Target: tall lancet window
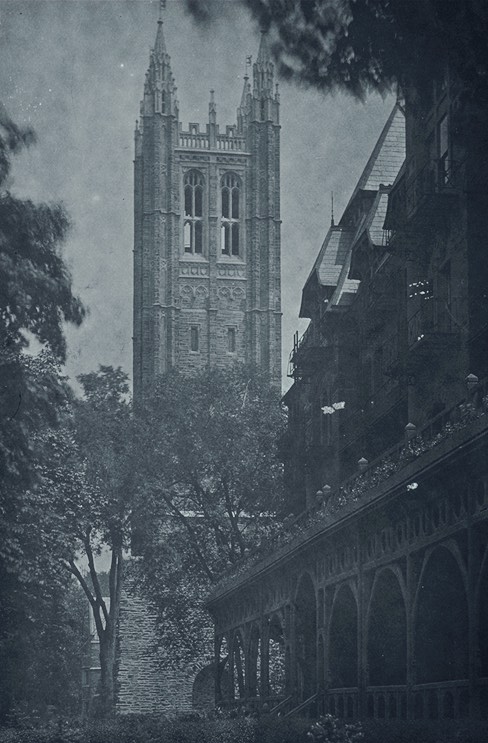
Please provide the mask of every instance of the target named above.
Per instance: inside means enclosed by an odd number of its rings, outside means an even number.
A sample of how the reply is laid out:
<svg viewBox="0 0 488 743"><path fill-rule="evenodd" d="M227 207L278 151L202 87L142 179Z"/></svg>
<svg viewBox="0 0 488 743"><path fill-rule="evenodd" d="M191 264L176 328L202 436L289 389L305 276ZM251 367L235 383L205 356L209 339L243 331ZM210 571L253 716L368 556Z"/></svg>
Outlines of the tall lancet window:
<svg viewBox="0 0 488 743"><path fill-rule="evenodd" d="M222 206L221 233L221 251L222 255L233 256L239 256L241 251L240 248L240 182L237 176L232 173L227 173L222 180L222 188L221 192Z"/></svg>
<svg viewBox="0 0 488 743"><path fill-rule="evenodd" d="M203 206L204 180L202 174L195 170L191 170L185 174L184 183L184 252L186 253L199 255L203 254Z"/></svg>

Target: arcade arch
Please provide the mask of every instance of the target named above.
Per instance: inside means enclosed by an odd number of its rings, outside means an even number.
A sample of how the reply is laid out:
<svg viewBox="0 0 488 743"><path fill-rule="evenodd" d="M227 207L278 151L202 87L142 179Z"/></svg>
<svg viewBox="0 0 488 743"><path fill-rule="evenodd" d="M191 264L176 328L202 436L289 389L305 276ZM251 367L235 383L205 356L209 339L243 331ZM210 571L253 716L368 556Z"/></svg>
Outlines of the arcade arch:
<svg viewBox="0 0 488 743"><path fill-rule="evenodd" d="M304 701L312 696L316 691L316 628L316 596L314 584L309 574L305 573L300 580L295 600L296 616L295 630L296 646L297 678L300 701Z"/></svg>
<svg viewBox="0 0 488 743"><path fill-rule="evenodd" d="M368 630L367 639L367 653L369 673L369 685L373 686L396 685L406 684L407 664L407 619L404 595L399 581L399 577L392 569L385 569L378 573L374 582L369 608L367 626Z"/></svg>
<svg viewBox="0 0 488 743"><path fill-rule="evenodd" d="M349 584L342 584L337 591L333 602L329 632L329 682L331 688L337 688L356 687L358 683L358 611L356 599Z"/></svg>
<svg viewBox="0 0 488 743"><path fill-rule="evenodd" d="M468 608L465 584L459 561L454 555L453 551L445 546L438 546L427 554L420 577L415 606L414 637L414 646L417 683L438 682L463 679L468 678Z"/></svg>

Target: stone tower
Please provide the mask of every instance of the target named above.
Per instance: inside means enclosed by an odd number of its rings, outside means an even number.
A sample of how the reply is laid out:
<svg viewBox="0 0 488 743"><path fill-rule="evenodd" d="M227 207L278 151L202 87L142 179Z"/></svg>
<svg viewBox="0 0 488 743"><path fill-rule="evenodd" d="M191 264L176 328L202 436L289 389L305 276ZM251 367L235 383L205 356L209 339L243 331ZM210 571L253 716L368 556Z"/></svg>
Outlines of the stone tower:
<svg viewBox="0 0 488 743"><path fill-rule="evenodd" d="M156 376L174 367L190 373L205 367L223 367L237 361L255 365L268 373L273 384L280 385L281 353L280 261L280 151L279 98L266 34L262 34L258 56L253 66L252 86L246 75L236 123L219 128L213 90L210 94L208 124L190 123L186 131L180 123L176 87L164 39L163 22L160 18L147 72L139 120L135 129L134 238L134 324L133 353L134 391L136 398L149 389Z"/></svg>

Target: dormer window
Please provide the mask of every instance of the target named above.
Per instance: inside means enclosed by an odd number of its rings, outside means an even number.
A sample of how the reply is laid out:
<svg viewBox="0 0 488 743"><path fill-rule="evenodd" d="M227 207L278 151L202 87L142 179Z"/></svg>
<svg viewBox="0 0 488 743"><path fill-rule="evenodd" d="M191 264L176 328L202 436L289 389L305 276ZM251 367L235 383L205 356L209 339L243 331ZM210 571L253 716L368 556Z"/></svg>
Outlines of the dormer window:
<svg viewBox="0 0 488 743"><path fill-rule="evenodd" d="M189 254L203 255L203 203L204 181L202 174L194 170L192 170L185 174L184 185L184 252Z"/></svg>
<svg viewBox="0 0 488 743"><path fill-rule="evenodd" d="M237 176L232 173L228 173L222 178L221 199L222 212L221 223L221 251L222 255L238 257L241 253L240 242L240 182Z"/></svg>

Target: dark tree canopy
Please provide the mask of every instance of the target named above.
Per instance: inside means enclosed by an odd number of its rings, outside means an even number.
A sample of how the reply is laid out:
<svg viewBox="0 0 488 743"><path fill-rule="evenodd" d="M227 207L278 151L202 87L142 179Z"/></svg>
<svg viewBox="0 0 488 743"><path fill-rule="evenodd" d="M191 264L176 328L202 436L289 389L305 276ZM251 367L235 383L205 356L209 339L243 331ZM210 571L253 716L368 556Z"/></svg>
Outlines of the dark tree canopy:
<svg viewBox="0 0 488 743"><path fill-rule="evenodd" d="M63 704L77 693L62 670L61 649L66 650L70 629L65 623L55 639L53 619L69 622L70 611L66 599L72 587L71 577L51 568L46 552L46 534L41 527L46 508L38 488L41 483L42 452L39 446L39 433L60 424L70 397L70 392L59 366L65 359L64 321L80 325L84 315L83 305L72 293L71 278L61 254L61 246L70 223L62 206L39 204L16 198L7 189L13 156L36 141L32 130L19 128L9 117L0 103L0 562L0 666L6 675L12 672L10 685L0 684L0 716L8 715L16 705L26 701L39 706L53 703L44 682L58 673L58 680L52 688L58 690ZM24 353L32 337L43 346L42 351L35 356ZM74 674L71 666L65 673Z"/></svg>
<svg viewBox="0 0 488 743"><path fill-rule="evenodd" d="M246 369L237 368L232 371L211 370L189 377L175 371L164 376L137 420L139 456L139 515L141 527L140 545L143 559L138 565L144 569L146 587L157 608L164 648L176 661L191 661L209 649L210 623L201 603L208 589L222 577L223 572L256 546L277 527L283 507L282 467L278 456L278 442L285 420L278 392L263 378Z"/></svg>
<svg viewBox="0 0 488 743"><path fill-rule="evenodd" d="M421 88L428 74L430 79L442 73L446 62L455 70L468 97L486 99L488 90L488 56L485 51L488 32L488 5L485 0L240 0L250 11L262 29L269 31L272 48L281 76L326 91L344 90L362 99L369 91L385 92L397 84ZM187 0L188 9L198 21L209 21L217 11L219 2Z"/></svg>
<svg viewBox="0 0 488 743"><path fill-rule="evenodd" d="M0 107L0 346L2 350L19 348L27 345L25 330L34 335L40 343L46 344L57 359L64 362L66 350L63 332L63 322L69 322L79 325L85 316L81 301L72 294L71 277L61 254L60 248L69 227L69 221L65 211L60 205L35 204L29 200L19 200L4 188L10 170L12 156L35 140L32 130L21 130L8 117L4 110Z"/></svg>

